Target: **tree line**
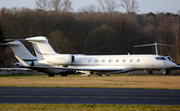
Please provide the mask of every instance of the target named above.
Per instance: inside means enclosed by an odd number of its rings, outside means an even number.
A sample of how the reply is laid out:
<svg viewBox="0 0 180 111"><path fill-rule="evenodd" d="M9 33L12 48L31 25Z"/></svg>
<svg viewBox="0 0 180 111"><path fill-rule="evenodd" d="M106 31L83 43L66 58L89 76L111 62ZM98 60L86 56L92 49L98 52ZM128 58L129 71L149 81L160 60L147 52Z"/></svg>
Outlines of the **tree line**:
<svg viewBox="0 0 180 111"><path fill-rule="evenodd" d="M17 39L22 39L30 37L39 36L46 36L52 46L56 52L63 54L85 54L89 55L91 54L95 55L106 54L112 55L113 54L154 54L155 52L154 47L150 47L134 48L134 45L152 43L156 42L163 44L168 44L175 45L175 47L159 47L159 54L171 56L176 63L180 63L179 57L180 51L179 52L180 24L180 19L179 15L171 13L165 13L163 12L155 14L151 12L146 14L136 14L133 10L126 13L122 13L117 11L109 12L90 11L68 12L55 11L49 10L49 11L33 9L23 8L19 8L15 7L10 9L6 8L2 8L0 14L0 28L1 26L0 35L0 40L2 43L4 38ZM13 64L16 60L13 53L9 47L0 47L1 52L0 59L1 63L5 60L10 60ZM34 54L34 52L31 43L23 42L28 49Z"/></svg>

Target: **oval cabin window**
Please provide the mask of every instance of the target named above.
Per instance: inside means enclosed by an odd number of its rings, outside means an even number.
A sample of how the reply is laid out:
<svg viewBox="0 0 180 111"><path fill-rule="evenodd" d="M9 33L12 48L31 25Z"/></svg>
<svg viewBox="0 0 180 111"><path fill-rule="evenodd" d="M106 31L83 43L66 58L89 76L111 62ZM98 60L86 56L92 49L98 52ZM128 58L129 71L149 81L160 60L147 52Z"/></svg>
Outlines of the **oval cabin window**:
<svg viewBox="0 0 180 111"><path fill-rule="evenodd" d="M98 63L100 61L96 60L95 59L95 63Z"/></svg>
<svg viewBox="0 0 180 111"><path fill-rule="evenodd" d="M102 60L102 63L105 63L105 60Z"/></svg>

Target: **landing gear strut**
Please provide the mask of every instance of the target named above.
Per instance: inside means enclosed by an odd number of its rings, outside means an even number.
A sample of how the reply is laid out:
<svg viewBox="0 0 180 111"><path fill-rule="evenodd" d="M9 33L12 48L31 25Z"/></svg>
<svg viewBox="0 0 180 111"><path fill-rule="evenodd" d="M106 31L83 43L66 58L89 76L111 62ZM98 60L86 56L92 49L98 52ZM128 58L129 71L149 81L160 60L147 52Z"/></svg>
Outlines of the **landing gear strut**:
<svg viewBox="0 0 180 111"><path fill-rule="evenodd" d="M149 74L153 74L153 70L149 70Z"/></svg>
<svg viewBox="0 0 180 111"><path fill-rule="evenodd" d="M102 76L102 74L96 74L96 76Z"/></svg>
<svg viewBox="0 0 180 111"><path fill-rule="evenodd" d="M170 70L168 68L166 71L166 74L170 74Z"/></svg>
<svg viewBox="0 0 180 111"><path fill-rule="evenodd" d="M61 74L61 77L66 76L68 75L64 73L65 74Z"/></svg>

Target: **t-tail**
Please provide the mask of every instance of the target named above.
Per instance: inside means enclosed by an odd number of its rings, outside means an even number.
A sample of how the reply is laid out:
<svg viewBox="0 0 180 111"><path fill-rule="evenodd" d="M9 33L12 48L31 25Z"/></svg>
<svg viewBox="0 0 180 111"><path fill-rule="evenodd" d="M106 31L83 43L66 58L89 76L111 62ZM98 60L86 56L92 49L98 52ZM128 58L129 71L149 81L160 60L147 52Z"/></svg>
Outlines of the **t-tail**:
<svg viewBox="0 0 180 111"><path fill-rule="evenodd" d="M36 37L27 38L24 40L31 42L35 51L36 54L38 58L40 64L41 63L47 65L61 65L66 66L70 64L74 63L75 59L75 57L73 55L69 54L60 54L56 53L49 43L46 37L42 36L40 36Z"/></svg>
<svg viewBox="0 0 180 111"><path fill-rule="evenodd" d="M174 47L174 45L161 44L160 44L155 41L155 43L151 44L138 45L133 46L135 47L139 47L150 46L155 46L156 55L158 55L158 50L157 46L159 45L160 46L169 46Z"/></svg>
<svg viewBox="0 0 180 111"><path fill-rule="evenodd" d="M47 55L57 55L57 54L51 46L48 41L46 37L40 36L36 37L33 37L24 39L32 43L34 50L38 58L38 60L40 60L45 59Z"/></svg>
<svg viewBox="0 0 180 111"><path fill-rule="evenodd" d="M37 57L36 57L30 53L27 49L21 42L16 40L17 41L14 41L6 43L0 43L0 45L6 45L10 46L15 55L22 59L22 60L27 61L33 61L37 60Z"/></svg>

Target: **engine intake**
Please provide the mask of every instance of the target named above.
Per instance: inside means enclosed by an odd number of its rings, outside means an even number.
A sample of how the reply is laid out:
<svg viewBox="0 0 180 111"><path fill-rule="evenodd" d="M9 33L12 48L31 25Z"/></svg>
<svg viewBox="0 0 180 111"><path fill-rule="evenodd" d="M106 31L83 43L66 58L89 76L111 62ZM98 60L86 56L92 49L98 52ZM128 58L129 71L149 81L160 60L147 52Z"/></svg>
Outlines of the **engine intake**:
<svg viewBox="0 0 180 111"><path fill-rule="evenodd" d="M48 63L50 63L60 65L69 65L75 63L75 56L73 55L61 54L63 55L58 54L60 55L50 56L45 59Z"/></svg>

